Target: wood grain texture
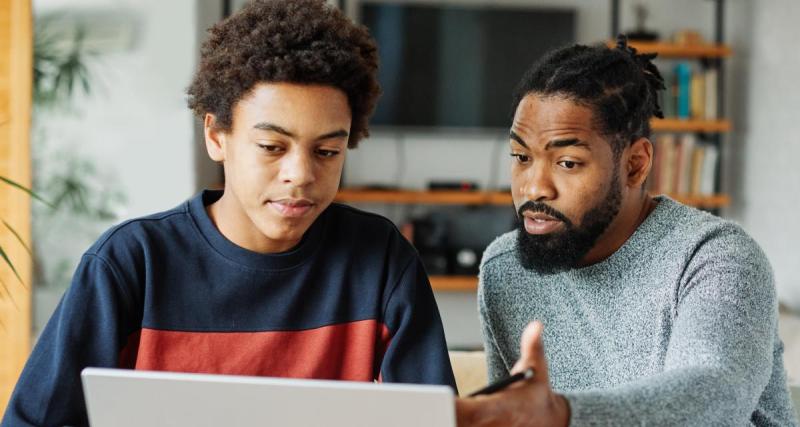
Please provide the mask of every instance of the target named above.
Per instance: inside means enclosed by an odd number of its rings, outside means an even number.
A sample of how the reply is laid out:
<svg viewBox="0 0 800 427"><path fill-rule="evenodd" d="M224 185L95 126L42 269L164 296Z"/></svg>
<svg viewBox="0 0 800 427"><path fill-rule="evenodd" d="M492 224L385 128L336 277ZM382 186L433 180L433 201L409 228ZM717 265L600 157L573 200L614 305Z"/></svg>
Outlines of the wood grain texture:
<svg viewBox="0 0 800 427"><path fill-rule="evenodd" d="M31 182L31 171L29 145L31 109L32 71L32 20L30 0L8 0L0 2L0 175L29 187ZM22 284L7 264L0 265L0 279L10 294L0 287L0 381L0 415L4 412L9 397L30 350L31 318L31 281L32 261L30 256L14 235L0 221L0 243L14 264L22 279ZM30 247L30 199L26 193L5 184L0 184L0 218L13 227Z"/></svg>

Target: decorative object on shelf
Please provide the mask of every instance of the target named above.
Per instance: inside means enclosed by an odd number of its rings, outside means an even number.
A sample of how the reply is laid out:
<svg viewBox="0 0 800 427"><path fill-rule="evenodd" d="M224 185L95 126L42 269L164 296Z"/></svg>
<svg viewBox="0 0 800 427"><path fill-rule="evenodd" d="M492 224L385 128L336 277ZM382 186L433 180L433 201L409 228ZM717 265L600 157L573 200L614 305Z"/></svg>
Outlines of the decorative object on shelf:
<svg viewBox="0 0 800 427"><path fill-rule="evenodd" d="M684 29L686 30L681 30L674 33L672 38L674 43L680 45L701 45L705 43L705 41L702 36L698 31L690 29Z"/></svg>
<svg viewBox="0 0 800 427"><path fill-rule="evenodd" d="M628 39L632 41L654 41L659 39L659 35L657 32L647 29L645 23L649 14L649 12L643 2L638 2L633 5L634 13L636 20L636 25L635 30L626 32Z"/></svg>
<svg viewBox="0 0 800 427"><path fill-rule="evenodd" d="M463 191L475 191L479 189L479 186L476 182L463 180L440 180L436 181L430 181L428 184L428 189L434 191L444 190Z"/></svg>

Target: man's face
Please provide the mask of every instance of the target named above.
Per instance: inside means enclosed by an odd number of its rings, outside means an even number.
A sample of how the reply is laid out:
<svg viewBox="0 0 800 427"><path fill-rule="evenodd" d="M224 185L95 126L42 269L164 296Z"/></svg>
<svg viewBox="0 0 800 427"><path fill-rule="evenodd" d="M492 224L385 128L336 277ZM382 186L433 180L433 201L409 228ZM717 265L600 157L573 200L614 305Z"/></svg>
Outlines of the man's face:
<svg viewBox="0 0 800 427"><path fill-rule="evenodd" d="M512 197L520 218L518 234L519 259L524 267L544 273L552 273L576 267L594 245L619 212L622 196L622 184L619 178L619 169L610 144L594 127L592 110L563 97L529 94L520 103L516 111L510 135L510 145L512 157Z"/></svg>
<svg viewBox="0 0 800 427"><path fill-rule="evenodd" d="M260 83L233 107L232 131L223 135L222 159L226 176L224 214L233 221L238 242L246 247L267 250L286 250L297 244L315 220L332 202L338 190L351 123L351 113L345 93L333 87L284 83Z"/></svg>

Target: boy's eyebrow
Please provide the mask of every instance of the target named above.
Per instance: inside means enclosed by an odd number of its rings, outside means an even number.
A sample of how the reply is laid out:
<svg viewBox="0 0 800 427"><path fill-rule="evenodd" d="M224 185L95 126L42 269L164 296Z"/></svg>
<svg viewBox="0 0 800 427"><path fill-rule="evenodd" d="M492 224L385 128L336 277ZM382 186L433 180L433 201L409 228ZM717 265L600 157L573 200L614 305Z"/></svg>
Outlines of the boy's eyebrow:
<svg viewBox="0 0 800 427"><path fill-rule="evenodd" d="M277 125L265 122L260 122L256 124L255 123L254 128L257 129L274 132L290 137L294 137L295 135L289 131Z"/></svg>
<svg viewBox="0 0 800 427"><path fill-rule="evenodd" d="M342 129L339 130L327 133L316 138L317 141L328 139L343 138L345 138L349 136L348 132Z"/></svg>
<svg viewBox="0 0 800 427"><path fill-rule="evenodd" d="M296 137L293 133L285 129L280 126L270 123L265 122L261 122L254 125L255 130L256 129L274 132L284 135L291 138ZM322 135L314 139L318 141L328 139L349 137L349 133L343 129L339 129Z"/></svg>

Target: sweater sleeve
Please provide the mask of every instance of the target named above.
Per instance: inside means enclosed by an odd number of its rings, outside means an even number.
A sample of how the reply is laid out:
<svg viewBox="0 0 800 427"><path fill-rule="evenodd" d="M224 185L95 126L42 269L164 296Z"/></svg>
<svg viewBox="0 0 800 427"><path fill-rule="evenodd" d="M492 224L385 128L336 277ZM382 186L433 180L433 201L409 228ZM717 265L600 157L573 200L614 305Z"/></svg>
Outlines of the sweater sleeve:
<svg viewBox="0 0 800 427"><path fill-rule="evenodd" d="M442 323L429 281L420 260L415 256L402 272L396 284L390 292L386 305L384 317L389 334L389 341L380 366L380 378L386 382L393 382L449 385L455 390L455 382L448 354Z"/></svg>
<svg viewBox="0 0 800 427"><path fill-rule="evenodd" d="M676 292L671 333L662 372L612 389L565 392L571 408L571 425L748 425L761 395L767 386L773 370L773 352L776 345L777 304L771 270L765 256L754 242L742 234L721 232L700 244L690 259ZM777 423L781 425L796 425L790 419Z"/></svg>
<svg viewBox="0 0 800 427"><path fill-rule="evenodd" d="M483 275L481 275L481 280L479 285L477 298L478 302L478 309L481 326L487 365L488 378L490 382L501 379L509 374L509 369L503 360L495 339L491 317L491 312L488 308L486 298L485 282L483 280Z"/></svg>
<svg viewBox="0 0 800 427"><path fill-rule="evenodd" d="M23 370L8 404L2 423L2 427L58 425L88 425L80 374L83 367L118 367L118 355L132 329L130 297L125 294L118 278L109 264L97 255L85 254L77 269L71 284L39 338Z"/></svg>

